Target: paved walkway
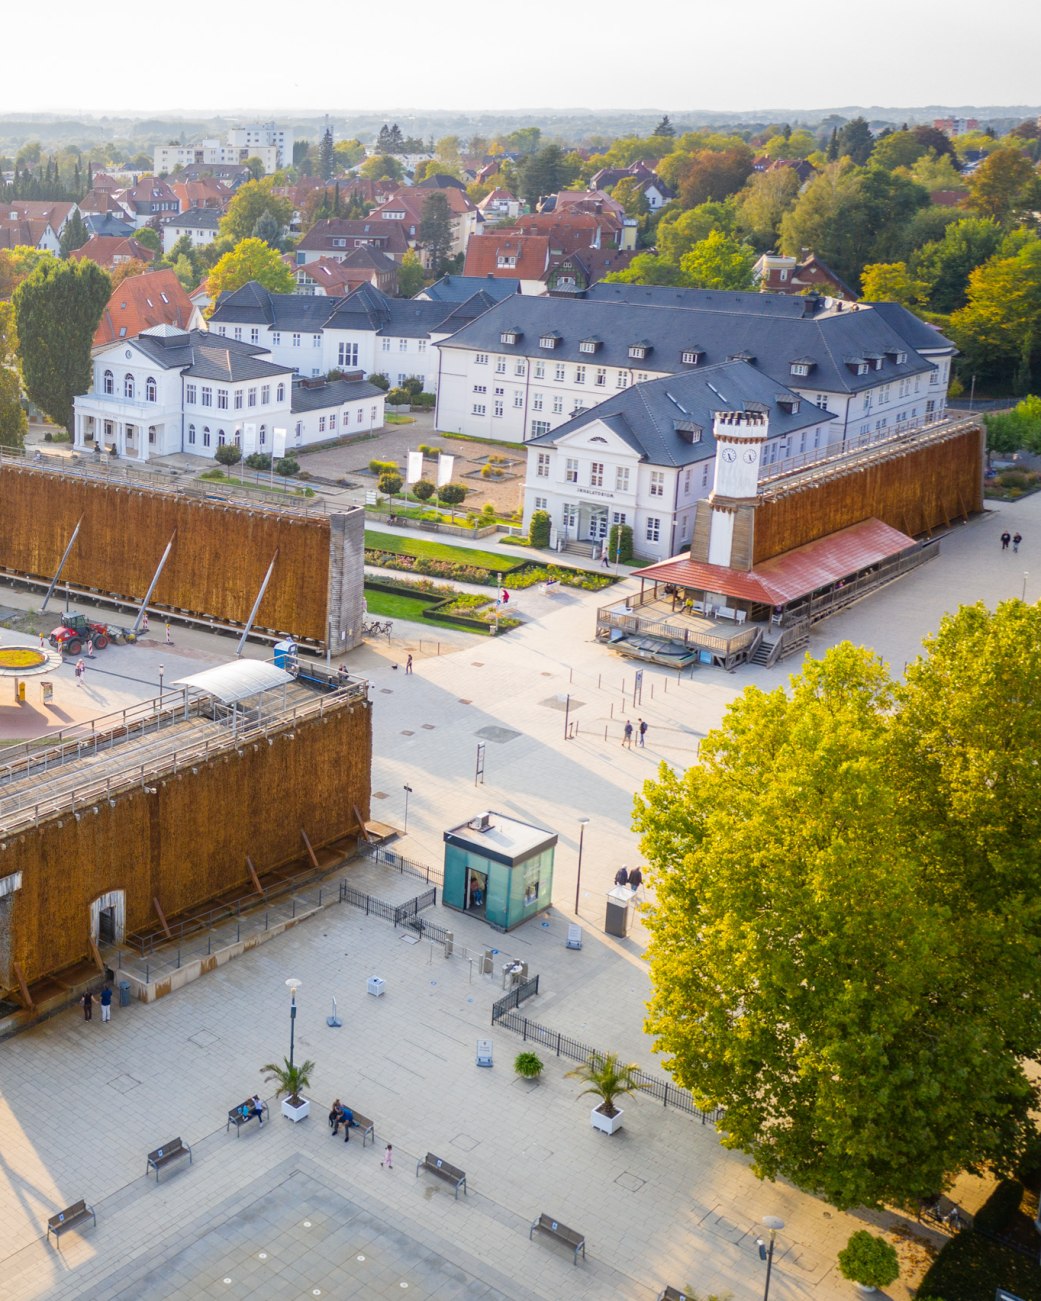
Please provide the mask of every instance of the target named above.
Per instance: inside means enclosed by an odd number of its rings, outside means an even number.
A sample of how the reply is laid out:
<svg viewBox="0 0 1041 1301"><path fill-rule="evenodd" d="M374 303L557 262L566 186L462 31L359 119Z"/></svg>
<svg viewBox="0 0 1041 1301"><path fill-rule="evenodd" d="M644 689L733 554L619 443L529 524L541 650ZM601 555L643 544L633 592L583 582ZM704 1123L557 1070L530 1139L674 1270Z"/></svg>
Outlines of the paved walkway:
<svg viewBox="0 0 1041 1301"><path fill-rule="evenodd" d="M610 1139L593 1131L567 1062L542 1049L547 1071L535 1086L512 1075L519 1037L488 1022L502 982L424 943L406 943L390 924L338 904L155 1005L116 1009L108 1026L70 1010L0 1045L0 1273L5 1297L389 1296L654 1297L665 1283L756 1298L764 1282L754 1240L763 1214L785 1219L770 1294L780 1299L848 1297L834 1259L852 1229L882 1219L841 1214L785 1185L758 1182L744 1159L722 1149L712 1128L645 1098L627 1103L624 1129ZM642 1023L648 990L641 924L621 941L602 934L605 895L619 863L639 860L630 822L633 792L665 762L680 771L696 756L698 742L744 685L781 686L790 670L698 671L691 678L646 665L642 703L632 706L633 669L592 638L597 594L524 592L525 626L497 640L446 635L441 654L418 654L413 676L393 668L422 630L400 624L393 643L365 646L348 661L371 678L374 707L373 817L402 826L405 784L411 785L407 832L395 847L419 861L441 862L444 829L487 807L544 825L559 832L552 914L504 938L472 918L439 911L437 919L474 951L490 943L541 974L541 992L523 1011L544 1024L657 1069ZM814 653L846 636L871 641L898 670L943 613L961 601L1019 596L1041 541L1041 501L1034 497L953 531L938 560L814 631ZM302 979L295 1053L314 1060L312 1117L296 1127L276 1113L264 1129L225 1134L224 1113L261 1084L259 1066L288 1052L287 976ZM106 650L105 707L152 693L160 661L170 676L230 657L234 643L187 630L174 649L147 645ZM376 1148L332 1143L323 1116L336 1095L376 1120ZM563 1248L527 1235L527 1223L543 1209L587 1234L589 1260L575 1269ZM81 1197L97 1205L98 1229L64 1238L61 1254L43 1240L47 1215ZM159 1185L144 1176L145 1152L179 1134L193 1144L194 1164L167 1172ZM469 1197L415 1173L415 1161L430 1150L467 1170ZM579 916L587 940L579 953L564 948L575 899L579 816L586 816ZM650 722L646 749L624 749L619 736L626 715ZM1029 540L1019 556L1001 552L997 537L1007 524ZM475 1068L475 1040L494 1041L495 1068ZM955 1190L970 1210L983 1191L967 1178ZM393 1172L380 1168L379 1157L388 1140L398 1154ZM485 745L485 783L475 786L477 745ZM387 981L384 998L365 993L373 973ZM564 741L565 704L579 737ZM326 1027L333 996L344 1025Z"/></svg>

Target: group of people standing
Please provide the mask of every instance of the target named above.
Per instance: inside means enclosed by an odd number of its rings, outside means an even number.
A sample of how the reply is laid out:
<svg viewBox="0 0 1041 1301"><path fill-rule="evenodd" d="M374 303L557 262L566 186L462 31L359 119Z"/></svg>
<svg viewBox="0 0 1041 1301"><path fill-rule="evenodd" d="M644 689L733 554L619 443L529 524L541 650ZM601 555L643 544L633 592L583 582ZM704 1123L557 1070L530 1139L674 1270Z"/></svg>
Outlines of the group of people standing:
<svg viewBox="0 0 1041 1301"><path fill-rule="evenodd" d="M631 720L627 719L624 727L622 745L632 749L634 730L638 740L638 746L645 747L645 739L648 729L648 725L646 721L640 718L635 729Z"/></svg>
<svg viewBox="0 0 1041 1301"><path fill-rule="evenodd" d="M98 1002L101 1007L101 1019L103 1023L111 1022L111 1015L113 992L111 985L106 983L98 996L89 991L84 992L80 1001L83 1008L85 1021L92 1021L93 1003Z"/></svg>
<svg viewBox="0 0 1041 1301"><path fill-rule="evenodd" d="M1012 536L1007 529L1000 536L1001 548L1003 551L1007 550L1011 541L1013 551L1017 553L1022 540L1022 536L1018 530Z"/></svg>

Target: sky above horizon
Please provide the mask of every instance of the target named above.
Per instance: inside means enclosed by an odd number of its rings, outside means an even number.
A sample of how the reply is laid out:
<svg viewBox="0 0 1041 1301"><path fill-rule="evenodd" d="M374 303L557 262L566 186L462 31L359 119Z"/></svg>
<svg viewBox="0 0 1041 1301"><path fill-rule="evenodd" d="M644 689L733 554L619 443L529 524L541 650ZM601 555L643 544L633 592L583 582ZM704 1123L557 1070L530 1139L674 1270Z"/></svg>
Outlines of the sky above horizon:
<svg viewBox="0 0 1041 1301"><path fill-rule="evenodd" d="M805 0L795 8L754 0L731 6L716 0L659 0L644 12L630 0L604 0L587 11L558 0L526 0L511 6L437 7L428 0L398 0L379 23L379 10L364 9L365 22L352 22L350 7L301 11L302 21L273 0L222 0L201 10L133 9L132 32L121 17L77 0L52 0L44 19L21 6L0 21L3 62L0 108L5 113L134 111L146 114L240 110L378 111L387 108L490 110L550 108L740 111L844 106L1015 105L1041 102L1036 56L1041 20L1034 6L997 0L984 7L961 0L928 6L920 0L878 0L869 7Z"/></svg>

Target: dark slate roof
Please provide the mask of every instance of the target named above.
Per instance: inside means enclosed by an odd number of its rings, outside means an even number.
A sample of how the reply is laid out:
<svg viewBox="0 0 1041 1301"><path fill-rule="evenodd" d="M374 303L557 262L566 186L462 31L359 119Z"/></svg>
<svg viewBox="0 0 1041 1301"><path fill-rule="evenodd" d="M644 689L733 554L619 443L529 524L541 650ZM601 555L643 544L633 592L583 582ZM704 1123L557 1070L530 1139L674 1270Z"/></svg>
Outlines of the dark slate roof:
<svg viewBox="0 0 1041 1301"><path fill-rule="evenodd" d="M442 189L449 187L457 189L465 192L467 186L457 178L446 174L430 174L414 188Z"/></svg>
<svg viewBox="0 0 1041 1301"><path fill-rule="evenodd" d="M426 338L432 333L448 333L478 316L495 303L483 293L471 295L464 303L392 298L370 284L363 284L347 296L316 296L272 293L254 281L236 291L221 296L211 318L211 326L264 324L281 331L319 332L324 329L366 330L389 336ZM444 324L449 318L454 322L448 328Z"/></svg>
<svg viewBox="0 0 1041 1301"><path fill-rule="evenodd" d="M681 467L713 458L717 450L713 430L714 415L721 411L767 410L770 437L795 433L835 418L799 395L783 388L745 361L732 361L636 385L620 392L550 432L531 439L530 444L554 446L571 434L601 420L649 464ZM701 434L694 443L676 427L695 427ZM783 401L799 406L794 413L779 404Z"/></svg>
<svg viewBox="0 0 1041 1301"><path fill-rule="evenodd" d="M485 276L446 275L421 292L432 301L461 302L480 290L491 296L495 302L520 291L520 279L500 278L489 275Z"/></svg>
<svg viewBox="0 0 1041 1301"><path fill-rule="evenodd" d="M906 308L896 302L874 302L861 304L870 307L885 318L895 331L901 335L916 350L954 349L955 345L935 327L917 317Z"/></svg>
<svg viewBox="0 0 1041 1301"><path fill-rule="evenodd" d="M224 338L203 330L177 331L167 327L160 327L155 332L145 331L134 342L162 369L180 369L184 374L203 379L230 382L290 374L291 368L258 359L266 350L259 346Z"/></svg>
<svg viewBox="0 0 1041 1301"><path fill-rule="evenodd" d="M586 295L587 300L620 302L635 305L665 306L751 312L759 314L798 318L812 313L810 297L765 293L755 291L741 292L694 289L665 286L650 286L608 282L599 282L590 287Z"/></svg>
<svg viewBox="0 0 1041 1301"><path fill-rule="evenodd" d="M675 305L605 300L596 295L583 301L517 294L493 307L438 346L649 371L680 373L690 368L681 358L694 342L704 350L698 366L710 365L741 356L778 383L789 385L792 357L813 359L812 385L822 391L853 393L889 380L933 371L933 363L920 355L897 327L895 316L868 308L802 315L804 300L781 295L730 294L720 291L665 291L698 294L696 302L681 300ZM869 351L883 356L882 370L857 375L847 362ZM580 352L580 341L596 332L603 341L594 358ZM517 344L503 344L501 332L519 325L523 333ZM556 332L561 337L555 349L541 349L539 337ZM646 341L650 346L644 359L629 358L629 347ZM907 360L898 364L893 353L904 352Z"/></svg>
<svg viewBox="0 0 1041 1301"><path fill-rule="evenodd" d="M384 391L375 385L362 381L335 380L321 383L294 381L291 396L291 409L293 413L305 412L343 405L351 401L384 395Z"/></svg>
<svg viewBox="0 0 1041 1301"><path fill-rule="evenodd" d="M172 215L163 221L162 225L170 225L188 229L217 230L221 219L221 214L214 209L204 208L195 208L181 213Z"/></svg>
<svg viewBox="0 0 1041 1301"><path fill-rule="evenodd" d="M100 214L83 214L83 221L92 235L98 235L124 237L132 236L136 228L130 221L121 219L111 212Z"/></svg>

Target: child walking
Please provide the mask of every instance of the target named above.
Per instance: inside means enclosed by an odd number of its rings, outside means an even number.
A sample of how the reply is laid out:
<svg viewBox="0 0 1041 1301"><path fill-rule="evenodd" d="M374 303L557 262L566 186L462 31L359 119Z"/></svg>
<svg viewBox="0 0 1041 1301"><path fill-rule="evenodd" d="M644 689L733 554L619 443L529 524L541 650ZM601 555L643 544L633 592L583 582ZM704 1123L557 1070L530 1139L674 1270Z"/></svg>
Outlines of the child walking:
<svg viewBox="0 0 1041 1301"><path fill-rule="evenodd" d="M381 1166L382 1166L388 1169L393 1169L393 1155L392 1144L387 1143L383 1159L381 1161Z"/></svg>

